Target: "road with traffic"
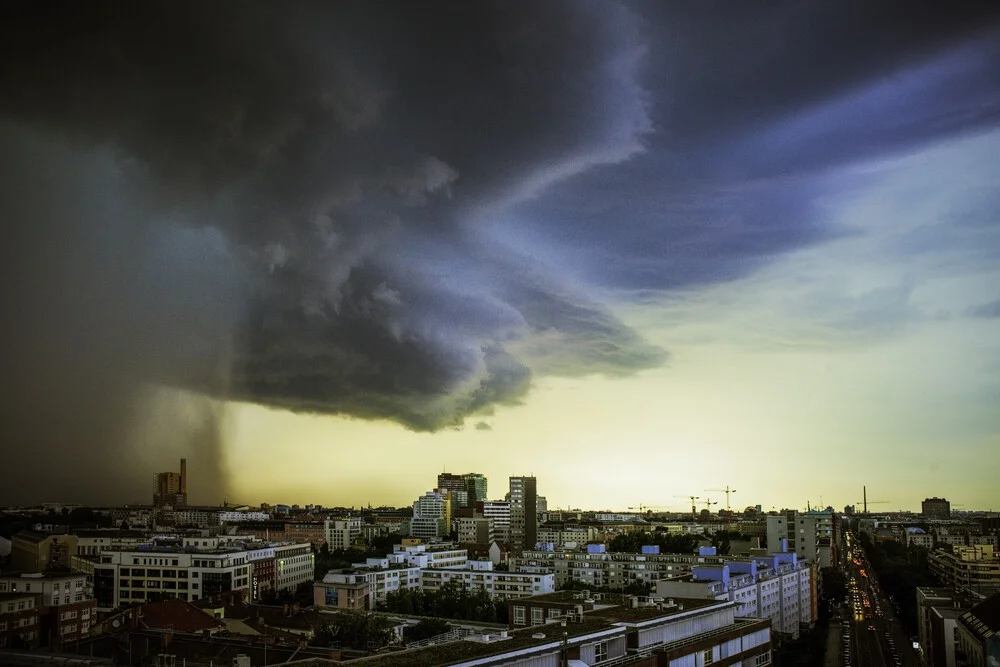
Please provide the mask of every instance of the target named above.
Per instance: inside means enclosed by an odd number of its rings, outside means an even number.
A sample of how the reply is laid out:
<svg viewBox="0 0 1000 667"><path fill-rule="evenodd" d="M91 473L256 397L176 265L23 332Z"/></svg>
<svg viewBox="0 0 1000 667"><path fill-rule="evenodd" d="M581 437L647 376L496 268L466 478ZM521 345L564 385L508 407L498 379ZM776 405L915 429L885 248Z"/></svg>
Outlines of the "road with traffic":
<svg viewBox="0 0 1000 667"><path fill-rule="evenodd" d="M847 552L848 604L843 616L842 663L851 667L922 667L920 662L890 600L884 594L862 548L851 532L846 534Z"/></svg>

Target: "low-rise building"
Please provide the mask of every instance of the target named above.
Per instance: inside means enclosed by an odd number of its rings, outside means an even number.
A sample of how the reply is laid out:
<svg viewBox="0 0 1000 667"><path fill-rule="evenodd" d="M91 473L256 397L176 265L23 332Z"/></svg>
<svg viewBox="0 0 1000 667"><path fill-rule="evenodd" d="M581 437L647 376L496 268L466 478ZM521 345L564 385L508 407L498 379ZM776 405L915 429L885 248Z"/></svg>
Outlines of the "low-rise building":
<svg viewBox="0 0 1000 667"><path fill-rule="evenodd" d="M374 609L378 603L384 601L387 594L404 589L413 590L419 589L421 584L421 568L416 566L401 564L383 566L379 565L361 565L350 568L328 572L321 581L314 583L314 603L319 606L346 607L357 609Z"/></svg>
<svg viewBox="0 0 1000 667"><path fill-rule="evenodd" d="M179 543L158 545L135 550L104 551L94 566L94 592L100 611L109 611L123 604L166 598L176 598L192 602L209 597L237 593L247 599L254 596L254 573L257 577L256 588L258 597L271 586L278 590L294 590L299 584L313 580L313 554L309 544L277 544L258 542L235 536L202 537L186 537Z"/></svg>
<svg viewBox="0 0 1000 667"><path fill-rule="evenodd" d="M421 589L426 590L434 590L454 581L471 590L478 589L484 590L492 597L504 600L514 599L555 592L554 574L536 574L492 571L492 562L484 561L491 567L474 569L463 567L425 569L421 570Z"/></svg>
<svg viewBox="0 0 1000 667"><path fill-rule="evenodd" d="M89 591L85 575L66 573L9 573L0 575L0 594L34 596L39 619L38 634L41 645L55 647L89 637L96 623L97 603Z"/></svg>
<svg viewBox="0 0 1000 667"><path fill-rule="evenodd" d="M39 645L40 625L40 608L36 605L37 599L35 595L27 593L0 593L0 649L33 649Z"/></svg>
<svg viewBox="0 0 1000 667"><path fill-rule="evenodd" d="M737 619L733 603L704 600L678 600L672 605L639 605L621 596L595 601L578 600L571 592L560 592L508 602L512 624L509 630L469 636L463 640L355 660L359 667L436 667L446 665L454 667L533 667L539 665L628 665L632 667L700 666L709 664L762 666L771 664L771 632L767 621Z"/></svg>

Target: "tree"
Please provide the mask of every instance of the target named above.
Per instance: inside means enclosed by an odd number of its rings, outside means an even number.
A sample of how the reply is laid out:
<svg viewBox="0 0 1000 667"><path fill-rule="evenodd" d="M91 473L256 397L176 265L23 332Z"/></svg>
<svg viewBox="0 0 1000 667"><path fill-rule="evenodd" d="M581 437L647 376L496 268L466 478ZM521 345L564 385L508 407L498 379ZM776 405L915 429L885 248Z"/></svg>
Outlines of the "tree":
<svg viewBox="0 0 1000 667"><path fill-rule="evenodd" d="M837 568L833 567L827 567L821 569L822 598L826 601L831 603L838 604L844 600L848 594L847 581L845 574Z"/></svg>
<svg viewBox="0 0 1000 667"><path fill-rule="evenodd" d="M404 638L406 642L414 642L432 638L450 631L452 626L446 621L442 619L430 618L432 619L423 619L416 624L411 626L407 626L404 631Z"/></svg>
<svg viewBox="0 0 1000 667"><path fill-rule="evenodd" d="M393 623L373 613L367 612L342 612L330 615L329 623L317 632L313 640L313 645L326 646L337 644L343 647L360 651L373 651L394 643Z"/></svg>

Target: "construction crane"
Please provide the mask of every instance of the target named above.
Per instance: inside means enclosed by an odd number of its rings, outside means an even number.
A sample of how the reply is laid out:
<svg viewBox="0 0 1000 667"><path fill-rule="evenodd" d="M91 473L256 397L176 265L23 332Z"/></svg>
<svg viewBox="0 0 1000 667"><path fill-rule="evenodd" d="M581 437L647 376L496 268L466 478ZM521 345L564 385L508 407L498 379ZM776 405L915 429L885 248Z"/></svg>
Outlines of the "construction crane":
<svg viewBox="0 0 1000 667"><path fill-rule="evenodd" d="M712 505L718 504L718 502L717 501L713 501L709 498L707 498L703 501L706 506L706 511L710 511Z"/></svg>
<svg viewBox="0 0 1000 667"><path fill-rule="evenodd" d="M629 510L636 510L641 513L648 511L657 510L664 510L669 508L662 506L651 506L645 505L640 503L637 507L628 507Z"/></svg>
<svg viewBox="0 0 1000 667"><path fill-rule="evenodd" d="M692 514L692 518L697 518L697 510L696 501L701 497L692 495L689 496L685 495L678 495L674 497L683 498L687 498L691 501Z"/></svg>
<svg viewBox="0 0 1000 667"><path fill-rule="evenodd" d="M726 508L727 512L730 511L730 494L736 493L736 489L730 489L727 484L726 489L707 489L704 491L714 492L725 493L726 497Z"/></svg>
<svg viewBox="0 0 1000 667"><path fill-rule="evenodd" d="M861 501L856 501L855 505L859 504L863 505L863 513L868 515L867 505L872 504L886 504L890 501L876 500L866 500Z"/></svg>

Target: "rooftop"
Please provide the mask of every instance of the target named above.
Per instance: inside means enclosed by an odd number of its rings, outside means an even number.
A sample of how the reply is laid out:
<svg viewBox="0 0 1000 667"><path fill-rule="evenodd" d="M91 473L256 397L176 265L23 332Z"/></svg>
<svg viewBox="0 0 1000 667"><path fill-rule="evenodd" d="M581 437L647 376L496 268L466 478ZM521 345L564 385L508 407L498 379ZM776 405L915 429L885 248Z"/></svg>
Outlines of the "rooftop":
<svg viewBox="0 0 1000 667"><path fill-rule="evenodd" d="M6 580L31 581L52 581L70 579L79 579L88 576L84 573L80 573L64 571L48 571L39 573L37 572L32 573L24 572L10 571L8 572L0 573L0 579Z"/></svg>
<svg viewBox="0 0 1000 667"><path fill-rule="evenodd" d="M140 622L143 627L151 629L169 629L179 632L199 632L204 630L223 629L224 625L209 614L200 609L189 602L174 598L160 602L145 604L140 607Z"/></svg>
<svg viewBox="0 0 1000 667"><path fill-rule="evenodd" d="M557 645L561 641L563 628L558 624L551 623L510 632L508 639L492 642L460 641L362 658L350 662L367 667L442 667L478 658L484 658L505 653L553 644ZM568 623L566 627L567 637L571 639L614 627L614 623L602 617L592 618L584 615L584 621L577 623ZM545 637L539 638L532 637L536 633L544 633Z"/></svg>
<svg viewBox="0 0 1000 667"><path fill-rule="evenodd" d="M1000 593L996 593L974 606L962 615L959 622L963 624L974 636L978 636L981 640L985 640L995 633L1000 632Z"/></svg>

